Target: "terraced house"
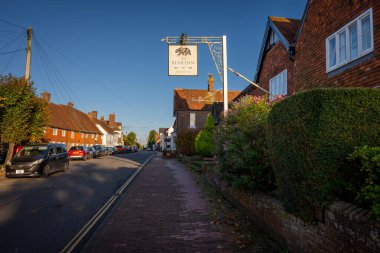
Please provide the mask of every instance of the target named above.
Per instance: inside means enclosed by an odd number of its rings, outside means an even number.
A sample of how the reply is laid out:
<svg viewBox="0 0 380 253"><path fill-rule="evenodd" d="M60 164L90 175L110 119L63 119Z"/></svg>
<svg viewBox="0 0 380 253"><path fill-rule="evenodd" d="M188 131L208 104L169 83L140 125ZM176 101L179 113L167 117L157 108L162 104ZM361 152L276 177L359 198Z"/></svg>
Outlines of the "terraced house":
<svg viewBox="0 0 380 253"><path fill-rule="evenodd" d="M74 108L74 104L70 102L66 105L59 105L50 102L50 94L47 92L43 92L42 97L49 102L50 109L48 126L45 130L44 135L44 141L46 142L67 144L66 145L68 149L72 146L77 145L82 145L91 146L97 144L102 144L102 132L100 131L86 114Z"/></svg>
<svg viewBox="0 0 380 253"><path fill-rule="evenodd" d="M320 87L380 87L380 0L308 0L301 20L288 18L270 17L269 16L258 62L254 81L272 94L270 101L278 95L288 96L300 91ZM247 95L263 95L264 93L252 86L248 86L239 96Z"/></svg>

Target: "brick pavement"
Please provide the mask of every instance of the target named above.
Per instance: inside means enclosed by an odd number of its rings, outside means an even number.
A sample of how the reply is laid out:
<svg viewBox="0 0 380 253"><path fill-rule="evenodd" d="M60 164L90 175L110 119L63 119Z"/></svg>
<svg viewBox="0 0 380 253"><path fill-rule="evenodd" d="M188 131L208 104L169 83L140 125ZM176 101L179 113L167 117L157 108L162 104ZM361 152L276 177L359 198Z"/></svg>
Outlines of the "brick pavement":
<svg viewBox="0 0 380 253"><path fill-rule="evenodd" d="M218 224L211 222L210 208L205 201L199 188L196 183L197 175L189 171L176 160L163 160L157 155L141 172L118 203L83 248L82 252L215 252L237 252L238 247L236 235L230 233Z"/></svg>

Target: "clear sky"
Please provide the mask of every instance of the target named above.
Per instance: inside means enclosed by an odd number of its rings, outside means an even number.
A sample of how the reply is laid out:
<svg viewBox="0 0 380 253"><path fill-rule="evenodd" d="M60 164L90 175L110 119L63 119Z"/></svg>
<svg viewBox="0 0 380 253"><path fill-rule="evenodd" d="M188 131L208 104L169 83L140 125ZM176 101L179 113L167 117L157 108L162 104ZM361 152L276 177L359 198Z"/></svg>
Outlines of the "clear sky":
<svg viewBox="0 0 380 253"><path fill-rule="evenodd" d="M163 0L139 0L135 1L109 0L0 0L0 19L25 27L33 27L31 78L38 92L47 91L52 94L52 102L59 104L66 104L71 101L77 109L86 112L97 110L99 118L102 114L107 118L110 113L116 113L116 120L122 122L125 132L135 131L140 142L145 144L149 130L161 127L170 127L173 123L173 88L207 89L207 75L212 72L215 76L215 88L222 87L208 49L206 45L199 45L199 54L198 77L169 77L167 66L167 45L160 40L167 36L178 36L183 32L190 36L227 36L228 66L253 79L268 16L276 16L301 19L307 0L241 0L229 1L199 0L185 1ZM11 52L26 48L26 31L0 20L0 75L11 73L17 76L23 76L25 71L25 51ZM229 90L241 90L247 87L247 82L228 72Z"/></svg>

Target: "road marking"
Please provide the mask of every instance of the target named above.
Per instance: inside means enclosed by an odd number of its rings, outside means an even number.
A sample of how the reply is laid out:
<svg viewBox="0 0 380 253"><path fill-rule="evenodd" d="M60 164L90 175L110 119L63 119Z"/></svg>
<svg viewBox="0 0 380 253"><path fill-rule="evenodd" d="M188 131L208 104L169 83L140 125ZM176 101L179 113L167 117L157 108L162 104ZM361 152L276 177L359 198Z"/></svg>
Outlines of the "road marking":
<svg viewBox="0 0 380 253"><path fill-rule="evenodd" d="M73 251L79 244L83 239L103 216L113 204L121 195L126 188L132 181L155 155L155 153L154 153L141 165L140 166L116 192L98 211L82 228L73 238L60 252L63 253L69 253Z"/></svg>

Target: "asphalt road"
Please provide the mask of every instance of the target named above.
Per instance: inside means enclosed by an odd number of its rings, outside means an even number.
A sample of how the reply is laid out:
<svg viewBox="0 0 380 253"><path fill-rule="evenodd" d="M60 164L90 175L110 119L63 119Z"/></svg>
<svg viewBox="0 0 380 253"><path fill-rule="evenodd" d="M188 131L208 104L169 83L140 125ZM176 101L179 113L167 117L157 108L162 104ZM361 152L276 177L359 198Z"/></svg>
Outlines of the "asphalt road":
<svg viewBox="0 0 380 253"><path fill-rule="evenodd" d="M153 152L143 151L135 153L104 157L85 161L71 161L69 171L52 174L47 178L21 178L0 180L0 252L59 252L117 190Z"/></svg>

